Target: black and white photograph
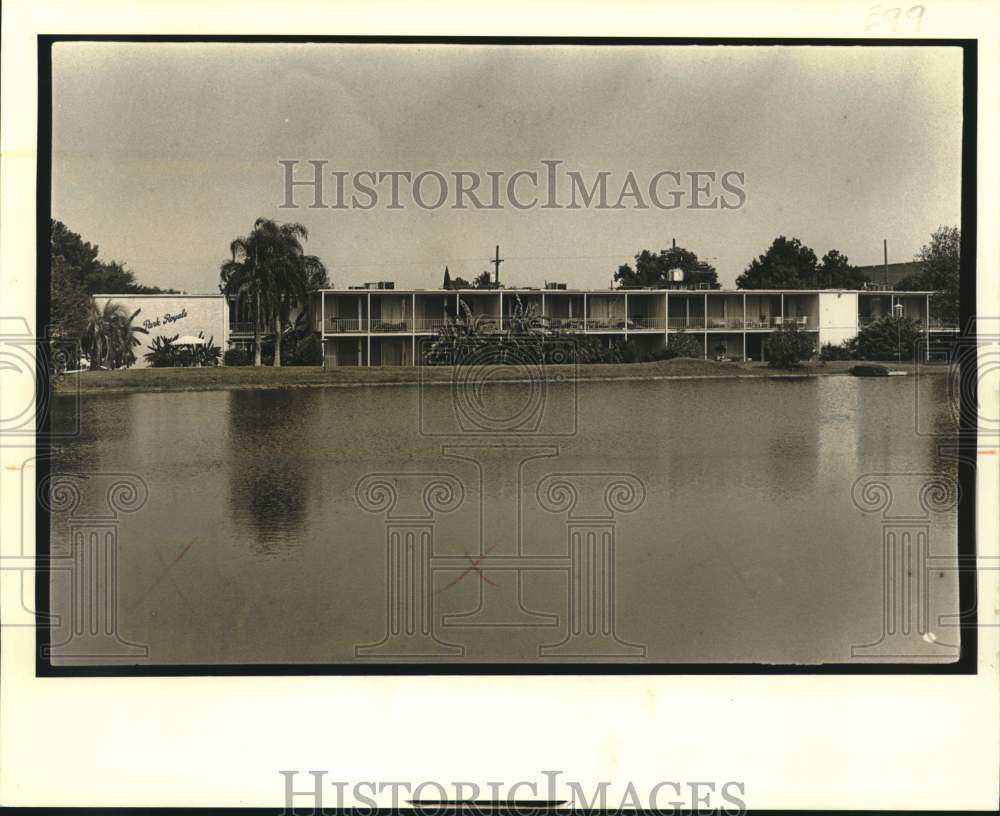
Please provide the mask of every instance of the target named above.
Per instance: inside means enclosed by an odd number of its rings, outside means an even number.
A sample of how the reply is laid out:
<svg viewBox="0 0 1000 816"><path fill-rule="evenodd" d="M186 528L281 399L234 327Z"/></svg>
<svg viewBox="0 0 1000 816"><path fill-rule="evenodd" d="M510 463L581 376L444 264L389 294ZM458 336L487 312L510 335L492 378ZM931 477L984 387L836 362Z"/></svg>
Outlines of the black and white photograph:
<svg viewBox="0 0 1000 816"><path fill-rule="evenodd" d="M51 665L334 665L523 663L736 664L953 663L960 658L958 551L959 457L944 450L960 429L952 360L959 347L963 53L959 47L78 42L52 45L51 296L59 368L52 409L54 431L79 427L54 456L50 473Z"/></svg>
<svg viewBox="0 0 1000 816"><path fill-rule="evenodd" d="M346 3L320 10L291 0L287 14L263 4L149 11L127 2L94 4L94 14L15 7L4 11L2 414L3 587L0 803L6 806L272 808L271 812L344 812L362 806L435 813L590 812L971 806L1000 791L1000 752L981 737L997 723L997 502L1000 305L997 296L997 131L995 7L912 5L741 11L713 28L704 9L644 9L631 23L607 10L562 18L540 3L536 22L428 7L425 28ZM49 796L41 782L52 765L69 768Z"/></svg>

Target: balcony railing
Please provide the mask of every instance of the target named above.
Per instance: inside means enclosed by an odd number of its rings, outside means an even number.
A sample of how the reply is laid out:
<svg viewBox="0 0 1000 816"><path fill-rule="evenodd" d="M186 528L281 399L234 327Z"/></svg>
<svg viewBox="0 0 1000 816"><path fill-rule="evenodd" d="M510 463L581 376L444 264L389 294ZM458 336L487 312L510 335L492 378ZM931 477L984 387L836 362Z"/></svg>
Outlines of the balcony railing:
<svg viewBox="0 0 1000 816"><path fill-rule="evenodd" d="M942 330L957 331L958 327L957 322L951 322L938 318L931 317L928 323L929 330Z"/></svg>
<svg viewBox="0 0 1000 816"><path fill-rule="evenodd" d="M700 330L704 328L704 318L700 316L691 316L689 317L669 317L667 321L668 328L672 330Z"/></svg>
<svg viewBox="0 0 1000 816"><path fill-rule="evenodd" d="M406 332L410 332L412 322L410 318L399 318L393 319L379 318L375 318L370 321L370 331L374 333L385 333Z"/></svg>
<svg viewBox="0 0 1000 816"><path fill-rule="evenodd" d="M931 317L928 324L930 329L953 329L957 328L956 324L943 321L939 318ZM859 315L858 319L859 327L866 327L889 315ZM902 317L919 322L921 329L928 320L924 315L918 314L914 315L904 313Z"/></svg>
<svg viewBox="0 0 1000 816"><path fill-rule="evenodd" d="M441 328L445 322L445 317L439 317L435 318L416 318L411 321L415 332L435 332Z"/></svg>
<svg viewBox="0 0 1000 816"><path fill-rule="evenodd" d="M657 330L662 331L665 327L665 319L661 317L632 317L629 321L629 329L638 331L649 330Z"/></svg>
<svg viewBox="0 0 1000 816"><path fill-rule="evenodd" d="M794 326L800 329L804 329L815 328L817 324L817 318L810 316L785 316L772 318L775 328L782 326Z"/></svg>
<svg viewBox="0 0 1000 816"><path fill-rule="evenodd" d="M742 317L738 318L728 317L715 317L709 316L707 319L707 328L711 330L728 329L742 329L744 325L744 320Z"/></svg>
<svg viewBox="0 0 1000 816"><path fill-rule="evenodd" d="M630 322L624 317L615 316L613 317L587 317L585 327L587 331L624 331Z"/></svg>
<svg viewBox="0 0 1000 816"><path fill-rule="evenodd" d="M744 328L749 330L758 329L771 330L779 328L783 326L794 326L800 329L805 329L815 327L816 323L816 318L809 316L761 316L754 318L747 317L744 322Z"/></svg>
<svg viewBox="0 0 1000 816"><path fill-rule="evenodd" d="M584 331L584 322L583 318L576 317L572 318L562 317L550 317L547 322L547 327L550 331L559 333L560 332L571 333Z"/></svg>
<svg viewBox="0 0 1000 816"><path fill-rule="evenodd" d="M501 323L501 318L497 316L476 315L474 318L479 332L487 334L494 333L500 333L502 328Z"/></svg>
<svg viewBox="0 0 1000 816"><path fill-rule="evenodd" d="M354 318L329 317L325 319L324 330L327 333L356 333L366 331L368 321L364 319Z"/></svg>
<svg viewBox="0 0 1000 816"><path fill-rule="evenodd" d="M602 317L543 317L541 322L542 330L552 333L650 331L705 331L774 330L783 326L793 326L801 330L815 330L818 324L815 316L706 317L698 315L687 317L651 317L641 316L626 318L622 316ZM376 318L370 319L327 317L324 326L325 333L434 333L443 326L446 320L443 316L428 318ZM499 333L509 327L511 320L510 316L482 315L475 318L480 332L486 334ZM253 322L230 323L230 335L253 336ZM879 318L863 314L858 318L860 327L866 326ZM943 329L955 327L932 319L931 328ZM925 318L917 317L921 324Z"/></svg>
<svg viewBox="0 0 1000 816"><path fill-rule="evenodd" d="M253 321L241 321L237 322L230 322L230 335L243 335L252 336L254 333L254 325Z"/></svg>

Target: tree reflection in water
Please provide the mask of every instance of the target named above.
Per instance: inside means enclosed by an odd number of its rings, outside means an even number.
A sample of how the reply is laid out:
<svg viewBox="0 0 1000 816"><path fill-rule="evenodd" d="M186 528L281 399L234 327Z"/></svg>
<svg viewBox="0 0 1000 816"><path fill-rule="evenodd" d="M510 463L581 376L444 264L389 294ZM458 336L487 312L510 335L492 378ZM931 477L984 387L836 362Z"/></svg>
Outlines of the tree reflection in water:
<svg viewBox="0 0 1000 816"><path fill-rule="evenodd" d="M286 556L300 549L310 493L310 480L307 475L311 418L318 408L318 393L303 391L290 401L288 393L280 390L235 390L228 393L229 497L230 514L234 524L250 540L254 553L266 557ZM281 456L261 457L261 450L281 451ZM288 416L289 409L294 409L294 416Z"/></svg>

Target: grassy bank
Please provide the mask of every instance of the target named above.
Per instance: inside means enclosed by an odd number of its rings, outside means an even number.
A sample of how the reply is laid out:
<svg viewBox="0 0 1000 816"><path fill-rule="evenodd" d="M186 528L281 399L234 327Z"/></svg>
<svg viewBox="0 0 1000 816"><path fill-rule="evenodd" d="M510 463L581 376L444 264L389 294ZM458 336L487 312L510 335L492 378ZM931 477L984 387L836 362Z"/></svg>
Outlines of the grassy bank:
<svg viewBox="0 0 1000 816"><path fill-rule="evenodd" d="M68 375L56 385L56 393L113 393L292 388L297 387L332 387L450 383L454 375L453 367L435 366L420 369L413 367L364 368L342 367L327 369L308 367L259 368L241 367L145 369L86 372ZM689 359L630 364L605 364L546 366L543 373L549 381L615 381L702 378L789 377L845 375L855 363L848 361L806 363L792 371L774 370L761 363L726 363ZM537 374L515 366L493 366L470 377L463 373L462 379L500 381L523 381ZM890 368L914 371L914 364L891 364ZM945 372L944 365L929 370Z"/></svg>

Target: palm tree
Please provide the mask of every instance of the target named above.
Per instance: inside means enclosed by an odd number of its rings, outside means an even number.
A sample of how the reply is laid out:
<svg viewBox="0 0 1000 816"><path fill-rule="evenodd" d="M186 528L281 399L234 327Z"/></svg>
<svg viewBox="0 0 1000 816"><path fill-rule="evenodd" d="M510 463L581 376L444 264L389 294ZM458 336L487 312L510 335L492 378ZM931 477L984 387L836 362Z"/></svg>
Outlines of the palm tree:
<svg viewBox="0 0 1000 816"><path fill-rule="evenodd" d="M138 309L130 315L121 304L108 300L102 308L98 308L95 301L91 300L83 340L83 345L89 356L91 369L102 367L113 368L130 367L136 360L133 349L141 344L136 334L149 334L145 328L132 324L142 309Z"/></svg>
<svg viewBox="0 0 1000 816"><path fill-rule="evenodd" d="M296 240L295 244L289 244L289 252L278 266L278 271L275 277L276 297L274 301L276 325L274 366L281 366L281 357L282 341L286 326L291 327L291 310L293 306L306 303L308 292L327 285L327 274L325 266L318 257L303 254L301 246ZM303 238L306 233L303 227Z"/></svg>
<svg viewBox="0 0 1000 816"><path fill-rule="evenodd" d="M317 257L305 255L301 242L308 239L307 229L300 223L279 224L270 219L257 218L249 235L235 239L230 246L231 259L220 266L221 289L223 293L252 300L255 316L254 325L255 367L262 364L262 331L265 319L275 330L275 365L280 366L282 334L287 323L291 306L298 302L304 302L309 288L323 285L326 280L326 269Z"/></svg>

